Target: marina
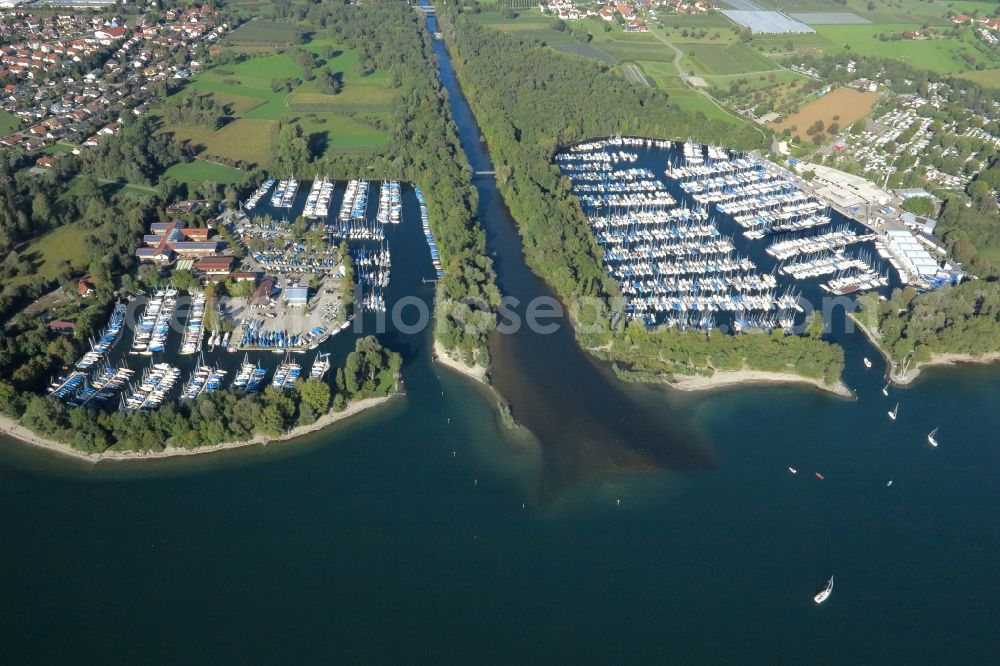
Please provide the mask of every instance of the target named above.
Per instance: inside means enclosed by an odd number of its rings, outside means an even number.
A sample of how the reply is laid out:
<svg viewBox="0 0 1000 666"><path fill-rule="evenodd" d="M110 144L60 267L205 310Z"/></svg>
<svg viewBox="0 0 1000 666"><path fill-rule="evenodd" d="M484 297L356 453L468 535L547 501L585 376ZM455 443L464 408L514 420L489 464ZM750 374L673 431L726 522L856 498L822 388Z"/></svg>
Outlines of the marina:
<svg viewBox="0 0 1000 666"><path fill-rule="evenodd" d="M843 294L888 287L891 280L871 244L876 236L859 232L854 224L846 220L831 228L833 214L820 202L799 188L797 176L766 160L692 142L625 143L616 138L577 144L556 157L556 162L580 202L602 254L603 265L626 298L625 315L648 325L739 332L753 329L790 331L804 314L799 299L824 293ZM775 239L763 248L754 243L772 235Z"/></svg>

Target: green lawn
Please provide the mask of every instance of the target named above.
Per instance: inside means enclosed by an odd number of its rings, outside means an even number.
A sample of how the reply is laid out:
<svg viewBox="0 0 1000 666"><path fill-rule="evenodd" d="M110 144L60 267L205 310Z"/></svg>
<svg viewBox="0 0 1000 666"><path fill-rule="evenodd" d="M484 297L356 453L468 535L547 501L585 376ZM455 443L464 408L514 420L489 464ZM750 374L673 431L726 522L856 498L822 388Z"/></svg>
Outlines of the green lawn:
<svg viewBox="0 0 1000 666"><path fill-rule="evenodd" d="M60 155L72 152L76 147L70 144L57 142L43 148L41 152L48 155Z"/></svg>
<svg viewBox="0 0 1000 666"><path fill-rule="evenodd" d="M0 134L6 135L16 130L21 128L21 122L19 118L10 112L0 109Z"/></svg>
<svg viewBox="0 0 1000 666"><path fill-rule="evenodd" d="M164 177L171 178L179 182L198 184L207 181L214 182L225 185L227 184L242 183L246 180L246 175L243 171L224 165L203 160L196 160L186 163L179 163L171 167L164 173Z"/></svg>

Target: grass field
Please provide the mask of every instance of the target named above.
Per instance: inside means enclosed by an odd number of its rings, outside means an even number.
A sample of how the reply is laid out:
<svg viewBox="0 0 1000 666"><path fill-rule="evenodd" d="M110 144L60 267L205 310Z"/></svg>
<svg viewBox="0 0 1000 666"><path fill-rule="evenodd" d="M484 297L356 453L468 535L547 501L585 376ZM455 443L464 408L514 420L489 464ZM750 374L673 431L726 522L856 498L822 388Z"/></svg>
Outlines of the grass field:
<svg viewBox="0 0 1000 666"><path fill-rule="evenodd" d="M862 92L848 88L839 88L805 105L796 112L774 125L775 130L781 131L786 128L796 127L794 134L805 140L809 138L805 131L817 120L821 120L827 128L833 122L838 122L841 128L846 128L851 124L867 115L878 101L878 94L869 92ZM839 116L835 121L834 116Z"/></svg>
<svg viewBox="0 0 1000 666"><path fill-rule="evenodd" d="M262 165L270 164L272 152L271 147L272 137L277 127L277 122L273 120L257 120L239 119L216 131L197 126L185 125L176 125L166 126L163 130L173 134L175 139L186 142L210 155Z"/></svg>
<svg viewBox="0 0 1000 666"><path fill-rule="evenodd" d="M690 71L697 74L707 76L741 74L779 69L778 65L768 59L746 44L741 42L737 42L726 46L703 44L686 44L680 46L686 55L684 62Z"/></svg>
<svg viewBox="0 0 1000 666"><path fill-rule="evenodd" d="M831 47L825 48L825 52L836 52L844 50L845 45L850 46L851 52L874 57L900 60L914 67L945 74L962 73L970 68L961 55L968 54L980 61L983 57L966 39L958 40L949 38L921 40L880 41L875 35L882 33L887 34L919 29L919 25L909 24L874 24L870 25L835 26L816 26L817 33L831 42Z"/></svg>
<svg viewBox="0 0 1000 666"><path fill-rule="evenodd" d="M164 177L171 178L179 182L192 183L200 183L208 181L224 184L243 183L246 179L246 175L243 171L224 165L202 160L195 160L187 163L182 162L171 167L164 173Z"/></svg>
<svg viewBox="0 0 1000 666"><path fill-rule="evenodd" d="M0 109L0 134L6 135L7 134L21 128L21 122L19 118L10 112Z"/></svg>
<svg viewBox="0 0 1000 666"><path fill-rule="evenodd" d="M967 72L961 74L961 78L966 78L976 82L985 87L996 89L1000 89L1000 68L979 71Z"/></svg>
<svg viewBox="0 0 1000 666"><path fill-rule="evenodd" d="M173 125L163 128L179 139L199 148L207 156L239 160L264 166L270 164L274 132L278 122L297 123L310 137L310 143L324 152L369 149L384 145L388 138L387 134L351 117L356 112L372 113L388 121L397 91L393 89L387 72L375 72L362 77L357 70L358 55L329 39L315 39L302 47L313 52L322 65L341 76L345 89L338 95L329 95L318 92L315 81L304 81L290 92L272 90L271 83L274 79L303 78L302 69L289 54L271 52L271 47L263 47L264 52L238 64L212 68L196 76L180 94L210 93L234 120L217 131L190 125ZM270 30L276 30L274 22L256 21L245 25L257 26L237 44L269 39Z"/></svg>
<svg viewBox="0 0 1000 666"><path fill-rule="evenodd" d="M59 264L63 261L69 261L74 270L83 270L86 261L84 239L87 233L84 228L70 223L38 238L19 249L21 256L32 263L35 268L33 275L38 275L50 280L56 277ZM17 276L4 284L17 285L27 281L32 275Z"/></svg>

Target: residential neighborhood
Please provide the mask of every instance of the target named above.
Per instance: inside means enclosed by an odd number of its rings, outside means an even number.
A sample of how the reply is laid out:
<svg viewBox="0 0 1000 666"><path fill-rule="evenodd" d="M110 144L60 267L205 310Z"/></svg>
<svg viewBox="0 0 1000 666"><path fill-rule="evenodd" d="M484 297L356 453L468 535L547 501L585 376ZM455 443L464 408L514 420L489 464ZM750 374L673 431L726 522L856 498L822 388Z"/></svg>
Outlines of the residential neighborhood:
<svg viewBox="0 0 1000 666"><path fill-rule="evenodd" d="M207 5L182 11L169 10L160 15L147 13L130 24L122 17L84 12L62 15L38 16L24 11L0 12L0 35L3 39L0 55L0 83L3 87L0 108L19 120L22 127L0 138L0 146L21 148L30 154L62 141L75 153L99 144L103 137L116 133L122 114L143 115L150 104L202 67L209 46L226 33L230 26L219 20L218 12ZM38 167L51 167L57 158L47 154L36 159Z"/></svg>

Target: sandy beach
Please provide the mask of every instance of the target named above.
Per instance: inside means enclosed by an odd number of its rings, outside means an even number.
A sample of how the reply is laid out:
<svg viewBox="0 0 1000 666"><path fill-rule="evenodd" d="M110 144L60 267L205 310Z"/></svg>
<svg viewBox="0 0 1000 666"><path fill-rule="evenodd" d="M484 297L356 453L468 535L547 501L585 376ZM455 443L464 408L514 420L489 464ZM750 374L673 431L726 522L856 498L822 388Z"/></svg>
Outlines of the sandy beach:
<svg viewBox="0 0 1000 666"><path fill-rule="evenodd" d="M451 369L475 380L485 382L485 378L487 369L477 365L469 367L463 362L452 357L438 340L434 340L434 357L435 361Z"/></svg>
<svg viewBox="0 0 1000 666"><path fill-rule="evenodd" d="M686 391L697 391L732 386L752 384L806 384L845 398L851 398L855 395L841 382L831 385L820 380L789 373L769 372L743 369L736 371L717 371L711 376L691 376L675 375L675 380L668 384L674 388Z"/></svg>
<svg viewBox="0 0 1000 666"><path fill-rule="evenodd" d="M97 454L91 454L75 450L63 443L42 437L32 432L9 417L0 416L0 432L29 445L96 464L103 460L127 461L132 460L146 460L205 454L257 445L262 446L270 442L291 440L323 429L337 422L388 401L394 396L385 396L353 401L341 412L329 411L312 424L305 426L298 426L278 436L259 435L249 440L223 443L191 449L168 447L156 452L109 451Z"/></svg>

